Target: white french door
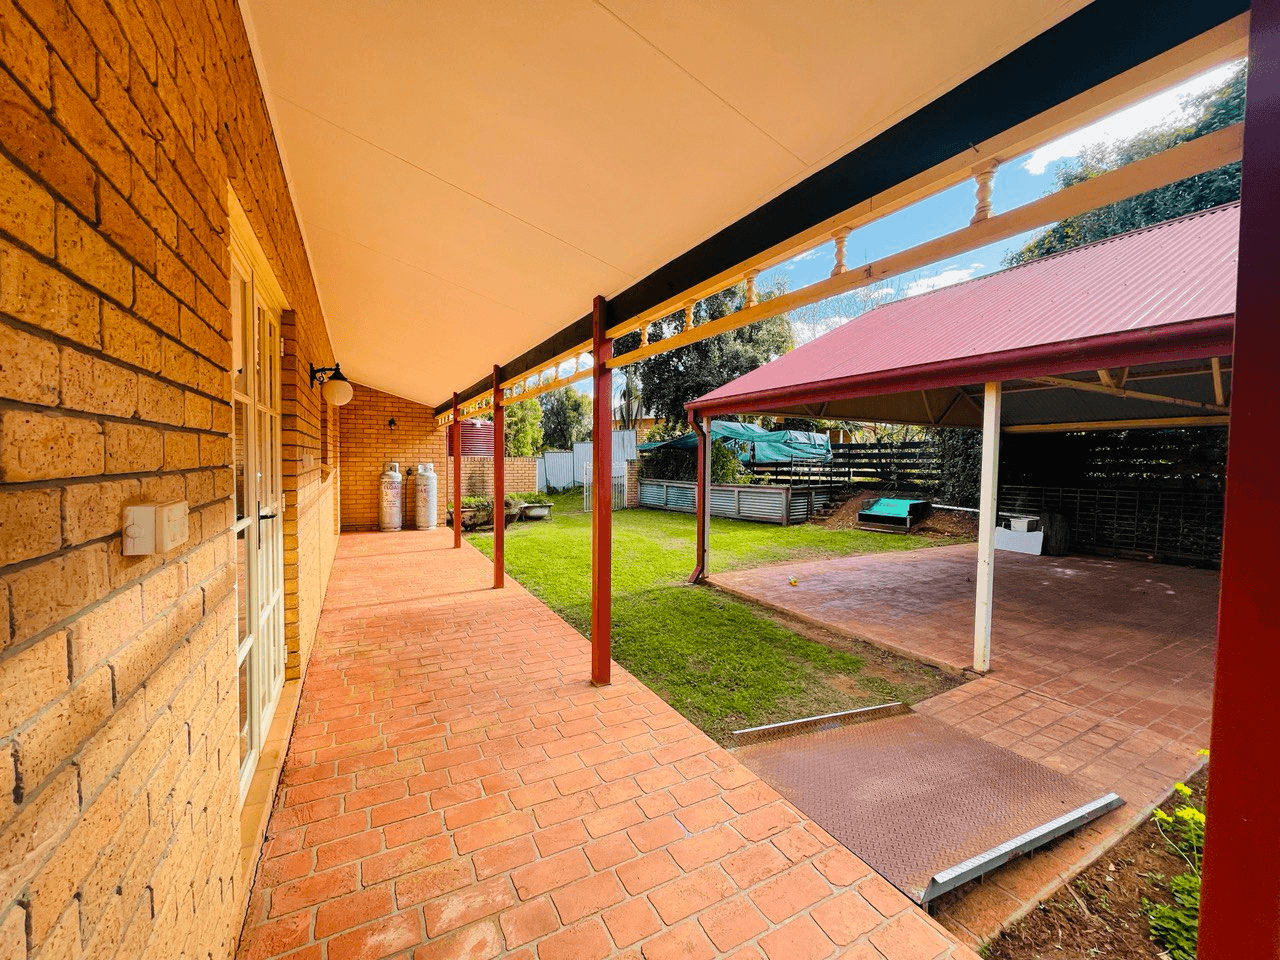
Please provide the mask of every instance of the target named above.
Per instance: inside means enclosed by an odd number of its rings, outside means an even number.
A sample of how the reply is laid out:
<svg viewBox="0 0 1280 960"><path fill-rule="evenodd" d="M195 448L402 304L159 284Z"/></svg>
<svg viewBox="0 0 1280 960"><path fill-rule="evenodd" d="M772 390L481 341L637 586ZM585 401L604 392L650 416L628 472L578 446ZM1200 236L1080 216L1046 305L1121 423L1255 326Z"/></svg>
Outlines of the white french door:
<svg viewBox="0 0 1280 960"><path fill-rule="evenodd" d="M236 515L233 527L236 548L238 624L237 647L241 797L246 791L254 773L265 735L283 686L285 668L283 554L283 512L280 398L280 311L264 299L264 285L246 261L232 253L231 298L233 329L233 435Z"/></svg>

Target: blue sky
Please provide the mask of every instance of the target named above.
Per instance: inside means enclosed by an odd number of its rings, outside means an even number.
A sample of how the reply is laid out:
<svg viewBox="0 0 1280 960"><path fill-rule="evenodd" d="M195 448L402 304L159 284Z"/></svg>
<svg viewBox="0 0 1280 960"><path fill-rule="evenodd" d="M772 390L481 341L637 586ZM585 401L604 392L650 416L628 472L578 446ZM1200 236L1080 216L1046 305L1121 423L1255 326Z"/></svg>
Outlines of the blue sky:
<svg viewBox="0 0 1280 960"><path fill-rule="evenodd" d="M1116 142L1157 125L1173 122L1184 116L1184 98L1216 87L1237 67L1232 63L1209 71L999 167L993 183L993 214L1010 210L1050 193L1055 189L1054 171L1091 144ZM975 183L971 180L854 231L847 241L846 264L855 267L965 227L974 212ZM1002 269L1005 254L1020 248L1034 235L1032 231L939 263L887 283L878 299L913 295ZM798 341L805 341L854 317L869 304L865 295L858 299L834 298L793 316ZM762 274L758 284L780 278L792 291L828 276L834 261L834 243L828 243Z"/></svg>
<svg viewBox="0 0 1280 960"><path fill-rule="evenodd" d="M997 170L993 184L993 214L1010 210L1050 193L1055 189L1054 171L1059 164L1075 158L1089 145L1115 142L1155 126L1173 122L1184 116L1183 99L1210 89L1222 83L1238 65L1231 63L1211 70L1005 164ZM1000 270L1006 254L1023 246L1034 231L935 264L859 294L833 298L791 314L798 343L806 341L848 321L875 304L889 298L913 295ZM861 228L848 236L846 262L851 269L967 226L974 210L975 183L970 180ZM762 274L757 283L762 287L781 280L792 291L829 276L834 262L834 241L801 255ZM588 395L592 384L588 378L574 385ZM620 378L615 378L615 390L621 390ZM569 362L561 370L568 373Z"/></svg>

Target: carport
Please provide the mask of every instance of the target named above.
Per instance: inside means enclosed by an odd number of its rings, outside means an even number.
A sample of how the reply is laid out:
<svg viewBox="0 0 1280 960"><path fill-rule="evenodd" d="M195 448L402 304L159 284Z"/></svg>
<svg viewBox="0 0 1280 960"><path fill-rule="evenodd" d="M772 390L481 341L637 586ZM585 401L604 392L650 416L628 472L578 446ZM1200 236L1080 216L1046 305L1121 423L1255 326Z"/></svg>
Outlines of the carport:
<svg viewBox="0 0 1280 960"><path fill-rule="evenodd" d="M1004 433L1223 425L1228 417L1240 206L1227 205L878 308L688 405L699 439L697 565L692 580L708 579L708 433L714 416L750 412L983 430L979 545L965 546L903 552L890 558L854 557L716 576L714 585L824 626L853 632L912 657L986 674L991 667L999 447ZM1207 744L1217 578L1209 571L1184 571L1184 580L1125 597L1123 586L1143 569L1137 561L1078 561L1005 554L998 637L1008 637L1009 654L989 677L928 701L907 715L828 718L742 734L739 758L917 902L940 904L949 924L986 937L1035 898L986 907L981 931L967 915L961 885L1101 817L1069 866L1032 856L1020 865L1028 889L1050 889L1127 831L1202 761L1196 750ZM962 637L968 608L973 609L972 658L968 663Z"/></svg>
<svg viewBox="0 0 1280 960"><path fill-rule="evenodd" d="M945 427L982 428L983 444L972 669L984 674L990 666L998 461L1001 433L1225 425L1229 411L1240 205L1230 204L880 307L687 405L699 439L696 582L707 575L709 516L709 423L718 414L766 414Z"/></svg>

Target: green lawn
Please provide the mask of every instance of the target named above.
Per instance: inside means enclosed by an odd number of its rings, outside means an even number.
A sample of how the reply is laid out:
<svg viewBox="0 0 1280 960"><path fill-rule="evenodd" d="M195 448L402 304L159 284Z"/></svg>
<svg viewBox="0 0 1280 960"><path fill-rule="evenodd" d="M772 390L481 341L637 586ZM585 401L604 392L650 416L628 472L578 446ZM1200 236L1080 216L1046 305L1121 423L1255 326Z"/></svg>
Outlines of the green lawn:
<svg viewBox="0 0 1280 960"><path fill-rule="evenodd" d="M627 510L614 513L613 570L613 652L615 659L706 732L723 742L730 730L896 699L912 702L949 684L936 671L855 643L840 642L843 650L799 636L761 608L727 597L711 588L683 585L693 565L695 529L692 516L648 510ZM590 626L591 516L582 512L582 493L558 495L551 521L519 523L507 529L506 560L507 572L585 634ZM713 519L711 538L712 571L763 565L787 560L904 549L928 545L926 538L855 531L833 531L816 525L778 526ZM492 532L470 535L473 545L492 557Z"/></svg>

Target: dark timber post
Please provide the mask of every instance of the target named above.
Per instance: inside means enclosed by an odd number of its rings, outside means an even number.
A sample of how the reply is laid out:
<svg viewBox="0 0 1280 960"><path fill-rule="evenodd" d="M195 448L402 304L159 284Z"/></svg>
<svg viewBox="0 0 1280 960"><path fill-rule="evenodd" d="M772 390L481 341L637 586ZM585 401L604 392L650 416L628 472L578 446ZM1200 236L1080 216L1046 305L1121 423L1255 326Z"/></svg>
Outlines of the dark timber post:
<svg viewBox="0 0 1280 960"><path fill-rule="evenodd" d="M597 296L593 302L592 319L593 349L593 424L592 581L591 643L592 647L592 682L599 687L611 683L611 565L612 501L612 373L607 364L612 356L612 342L607 335L609 305L603 296Z"/></svg>
<svg viewBox="0 0 1280 960"><path fill-rule="evenodd" d="M493 366L493 475L494 527L494 589L504 588L505 506L505 441L503 400L499 365Z"/></svg>
<svg viewBox="0 0 1280 960"><path fill-rule="evenodd" d="M1280 457L1276 441L1280 412L1280 393L1275 386L1275 372L1280 361L1280 294L1275 282L1275 250L1280 247L1280 0L1254 0L1251 10L1248 107L1244 137L1241 222L1216 667L1210 748L1211 764L1198 955L1201 960L1280 957L1280 775L1272 747L1280 715L1280 621L1274 608L1278 566L1272 525L1264 520L1280 511Z"/></svg>
<svg viewBox="0 0 1280 960"><path fill-rule="evenodd" d="M462 544L462 536L461 523L462 512L461 501L462 497L461 482L461 418L459 414L458 395L455 391L453 395L452 420L451 429L453 461L453 516L454 548L460 548Z"/></svg>

